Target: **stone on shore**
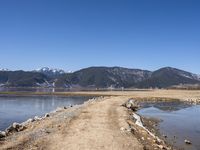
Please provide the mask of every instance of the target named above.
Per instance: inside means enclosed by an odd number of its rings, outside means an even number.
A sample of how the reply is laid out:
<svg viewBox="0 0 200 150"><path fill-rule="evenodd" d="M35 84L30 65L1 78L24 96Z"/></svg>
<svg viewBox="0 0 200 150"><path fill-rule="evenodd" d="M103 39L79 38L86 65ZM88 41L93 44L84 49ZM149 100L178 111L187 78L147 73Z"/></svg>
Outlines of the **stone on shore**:
<svg viewBox="0 0 200 150"><path fill-rule="evenodd" d="M35 116L34 119L35 121L39 121L43 119L37 116Z"/></svg>
<svg viewBox="0 0 200 150"><path fill-rule="evenodd" d="M135 103L133 99L131 99L127 101L124 105L125 107L134 111L138 110L139 106Z"/></svg>
<svg viewBox="0 0 200 150"><path fill-rule="evenodd" d="M13 124L6 129L6 133L9 133L23 131L25 128L25 126L21 124L14 122Z"/></svg>
<svg viewBox="0 0 200 150"><path fill-rule="evenodd" d="M186 139L183 141L187 144L192 144L191 141L190 141Z"/></svg>
<svg viewBox="0 0 200 150"><path fill-rule="evenodd" d="M45 116L45 118L50 117L50 114L46 113Z"/></svg>
<svg viewBox="0 0 200 150"><path fill-rule="evenodd" d="M6 137L6 132L2 131L0 131L0 138L2 138Z"/></svg>

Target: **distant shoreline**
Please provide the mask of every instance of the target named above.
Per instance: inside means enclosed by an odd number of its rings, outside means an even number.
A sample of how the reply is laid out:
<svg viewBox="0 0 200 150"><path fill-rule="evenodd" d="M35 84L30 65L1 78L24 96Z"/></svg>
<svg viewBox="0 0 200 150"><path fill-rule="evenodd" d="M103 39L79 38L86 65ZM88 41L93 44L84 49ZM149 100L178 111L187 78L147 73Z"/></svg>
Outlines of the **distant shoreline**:
<svg viewBox="0 0 200 150"><path fill-rule="evenodd" d="M172 99L174 98L179 99L183 101L200 102L200 90L186 90L166 89L158 89L152 90L137 89L139 90L127 91L78 91L60 92L26 92L22 91L18 92L11 91L7 92L0 92L0 96L43 96L54 96L52 95L59 96L130 96L138 98L168 98Z"/></svg>

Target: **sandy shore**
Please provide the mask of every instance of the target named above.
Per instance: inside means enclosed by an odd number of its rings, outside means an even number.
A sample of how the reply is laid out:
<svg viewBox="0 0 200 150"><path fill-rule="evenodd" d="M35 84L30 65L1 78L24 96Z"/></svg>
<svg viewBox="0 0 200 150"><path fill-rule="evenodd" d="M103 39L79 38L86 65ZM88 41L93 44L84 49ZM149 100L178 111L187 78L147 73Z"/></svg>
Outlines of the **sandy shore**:
<svg viewBox="0 0 200 150"><path fill-rule="evenodd" d="M89 101L82 105L66 109L61 109L54 113L50 113L50 117L47 117L39 121L35 121L26 125L26 129L22 131L13 133L0 141L0 149L46 149L50 150L61 149L70 149L74 150L83 149L87 150L100 149L105 149L126 150L133 149L137 150L144 149L163 149L166 145L159 141L157 141L144 130L137 126L132 119L132 112L121 105L131 98L143 99L142 98L157 100L155 98L177 99L196 102L200 100L200 91L165 90L152 90L150 91L144 91L112 92L114 91L106 92L86 92L54 93L57 95L92 95L99 96L103 95L104 97Z"/></svg>

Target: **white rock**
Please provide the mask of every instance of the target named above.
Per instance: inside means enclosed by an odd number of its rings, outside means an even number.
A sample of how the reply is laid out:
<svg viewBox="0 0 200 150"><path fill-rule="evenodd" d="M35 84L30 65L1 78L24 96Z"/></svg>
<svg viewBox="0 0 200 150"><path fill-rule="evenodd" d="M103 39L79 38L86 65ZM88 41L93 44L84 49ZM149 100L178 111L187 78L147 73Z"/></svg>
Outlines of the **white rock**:
<svg viewBox="0 0 200 150"><path fill-rule="evenodd" d="M190 141L186 139L183 141L187 144L192 144L191 141Z"/></svg>
<svg viewBox="0 0 200 150"><path fill-rule="evenodd" d="M141 138L144 142L145 138L144 137Z"/></svg>
<svg viewBox="0 0 200 150"><path fill-rule="evenodd" d="M2 131L0 131L0 138L2 138L6 137L6 132Z"/></svg>
<svg viewBox="0 0 200 150"><path fill-rule="evenodd" d="M17 132L24 130L25 128L23 124L21 124L14 122L12 126Z"/></svg>
<svg viewBox="0 0 200 150"><path fill-rule="evenodd" d="M123 127L121 127L120 130L123 131L126 129Z"/></svg>
<svg viewBox="0 0 200 150"><path fill-rule="evenodd" d="M12 126L13 126L14 129L18 129L21 125L21 124L14 122Z"/></svg>
<svg viewBox="0 0 200 150"><path fill-rule="evenodd" d="M45 115L45 118L50 117L50 116L47 112Z"/></svg>
<svg viewBox="0 0 200 150"><path fill-rule="evenodd" d="M39 121L43 119L37 116L36 117L35 115L34 120Z"/></svg>
<svg viewBox="0 0 200 150"><path fill-rule="evenodd" d="M13 124L6 129L6 133L8 133L8 134L12 132L17 132L21 131L25 129L25 126L22 124L21 124L14 122Z"/></svg>

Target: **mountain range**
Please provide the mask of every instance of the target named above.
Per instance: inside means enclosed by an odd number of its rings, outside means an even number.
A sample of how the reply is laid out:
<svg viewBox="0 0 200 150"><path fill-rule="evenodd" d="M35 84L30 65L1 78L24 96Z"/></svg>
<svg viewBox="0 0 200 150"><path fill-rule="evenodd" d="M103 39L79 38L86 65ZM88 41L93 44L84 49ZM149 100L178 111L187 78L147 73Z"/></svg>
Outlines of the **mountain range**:
<svg viewBox="0 0 200 150"><path fill-rule="evenodd" d="M47 67L31 71L12 71L5 69L0 70L0 86L11 87L46 87L79 88L110 88L108 87L119 88L123 87L126 88L166 88L177 85L184 84L200 84L200 76L192 73L171 67L167 67L159 69L155 71L151 71L138 69L132 69L120 67L91 67L83 69L73 72L66 72L60 69L51 69Z"/></svg>

